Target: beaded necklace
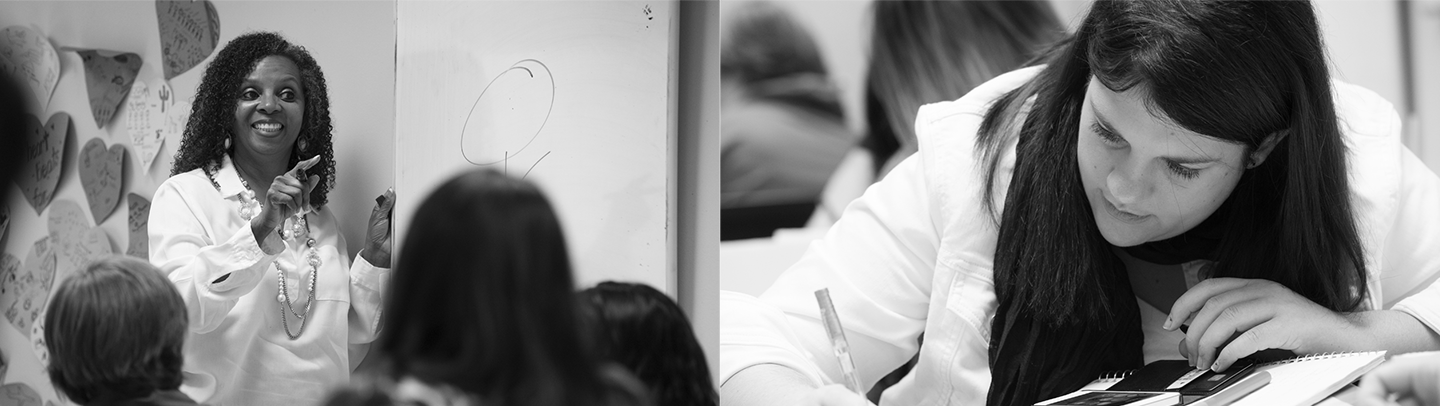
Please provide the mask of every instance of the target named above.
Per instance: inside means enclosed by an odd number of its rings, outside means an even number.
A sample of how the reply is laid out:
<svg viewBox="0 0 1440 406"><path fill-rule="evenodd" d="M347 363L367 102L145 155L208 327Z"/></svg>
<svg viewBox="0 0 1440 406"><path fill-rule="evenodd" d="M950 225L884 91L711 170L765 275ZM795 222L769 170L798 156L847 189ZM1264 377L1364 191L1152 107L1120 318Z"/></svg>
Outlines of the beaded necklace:
<svg viewBox="0 0 1440 406"><path fill-rule="evenodd" d="M277 262L273 262L278 282L278 290L277 301L281 303L280 313L283 327L287 336L293 340L298 339L303 332L307 322L306 317L310 312L315 301L315 292L318 269L322 262L316 249L316 241L309 236L309 228L306 210L287 219L279 232L283 240L290 241L306 238L306 265L309 265L307 300L301 312L294 312L296 305L290 301L286 277ZM241 195L240 215L248 222L260 214L260 204L244 177L239 175L237 166L237 174L244 189ZM300 322L299 331L292 334L288 327L288 315L294 315ZM214 173L207 168L204 170L215 188L220 192L220 187Z"/></svg>

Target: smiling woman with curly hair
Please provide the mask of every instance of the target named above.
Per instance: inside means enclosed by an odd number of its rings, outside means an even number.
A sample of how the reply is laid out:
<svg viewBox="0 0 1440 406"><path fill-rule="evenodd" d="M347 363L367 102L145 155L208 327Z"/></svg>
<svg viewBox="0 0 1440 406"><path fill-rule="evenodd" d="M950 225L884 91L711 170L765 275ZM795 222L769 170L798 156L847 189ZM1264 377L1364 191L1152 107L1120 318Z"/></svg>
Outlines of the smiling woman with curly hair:
<svg viewBox="0 0 1440 406"><path fill-rule="evenodd" d="M382 195L371 214L365 246L353 263L332 211L323 209L336 178L328 97L323 73L309 52L272 32L241 34L220 50L203 74L172 174L155 192L149 225L150 258L177 287L187 307L190 328L184 363L186 371L200 378L186 380L186 391L204 403L234 405L315 404L329 387L347 383L352 366L351 346L372 342L379 330L382 288L390 276L390 212L394 202L393 190Z"/></svg>

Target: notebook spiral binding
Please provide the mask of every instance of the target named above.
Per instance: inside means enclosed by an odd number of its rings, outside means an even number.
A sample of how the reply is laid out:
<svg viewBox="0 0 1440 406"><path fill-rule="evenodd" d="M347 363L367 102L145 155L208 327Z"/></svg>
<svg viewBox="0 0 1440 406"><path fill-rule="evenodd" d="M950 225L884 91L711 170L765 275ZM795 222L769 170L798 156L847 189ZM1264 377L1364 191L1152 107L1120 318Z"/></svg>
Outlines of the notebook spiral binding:
<svg viewBox="0 0 1440 406"><path fill-rule="evenodd" d="M1266 366L1286 364L1313 360L1328 359L1365 354L1369 352L1323 352L1279 360L1259 365L1260 366Z"/></svg>
<svg viewBox="0 0 1440 406"><path fill-rule="evenodd" d="M1113 371L1102 374L1096 381L1097 382L1114 383L1119 381L1138 371L1138 369L1131 369L1133 370Z"/></svg>

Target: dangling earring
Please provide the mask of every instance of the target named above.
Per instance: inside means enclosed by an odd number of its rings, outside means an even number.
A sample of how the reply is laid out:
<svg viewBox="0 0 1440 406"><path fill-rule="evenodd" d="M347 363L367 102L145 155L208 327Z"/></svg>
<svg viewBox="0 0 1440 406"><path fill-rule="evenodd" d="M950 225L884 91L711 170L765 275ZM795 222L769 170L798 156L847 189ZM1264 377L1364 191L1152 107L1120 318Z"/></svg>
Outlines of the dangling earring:
<svg viewBox="0 0 1440 406"><path fill-rule="evenodd" d="M224 148L227 152L231 147L231 137L227 136L224 141Z"/></svg>
<svg viewBox="0 0 1440 406"><path fill-rule="evenodd" d="M306 139L308 137L302 137L298 140L297 144L299 151L303 153L308 151L308 143Z"/></svg>

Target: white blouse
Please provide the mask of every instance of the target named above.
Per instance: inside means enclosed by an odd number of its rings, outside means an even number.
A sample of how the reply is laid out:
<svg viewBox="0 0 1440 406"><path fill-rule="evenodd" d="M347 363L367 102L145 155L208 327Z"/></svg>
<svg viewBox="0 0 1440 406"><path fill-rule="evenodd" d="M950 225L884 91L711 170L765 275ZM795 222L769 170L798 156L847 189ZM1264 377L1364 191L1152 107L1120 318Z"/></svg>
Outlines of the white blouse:
<svg viewBox="0 0 1440 406"><path fill-rule="evenodd" d="M992 264L998 230L982 206L983 165L976 160L975 135L990 102L1034 77L1039 66L1008 73L978 87L959 100L928 105L920 109L916 125L920 149L846 209L839 221L759 298L731 292L721 293L720 376L722 383L739 371L757 364L777 364L797 370L817 385L844 382L819 319L813 291L829 287L861 379L867 387L918 353L920 358L911 373L884 393L881 404L926 405L953 404L984 404L991 378L988 366L989 329L997 305L992 276ZM1432 283L1440 273L1440 180L1400 143L1400 119L1390 104L1371 91L1334 81L1336 107L1348 148L1351 196L1369 275L1367 309L1396 309L1412 315L1433 330L1440 331L1440 284ZM1145 359L1178 358L1179 333L1160 330L1165 316L1140 300ZM996 201L1003 202L1015 160L1013 140L997 168ZM915 339L924 332L923 347Z"/></svg>
<svg viewBox="0 0 1440 406"><path fill-rule="evenodd" d="M308 213L309 237L314 238L321 263L317 273L313 307L301 332L299 319L289 314L288 325L291 334L300 333L293 341L284 330L278 283L276 267L283 271L295 313L302 313L309 296L305 238L284 242L284 251L267 256L257 243L249 223L240 216L240 193L245 189L228 155L215 175L220 191L201 168L168 178L155 193L149 220L150 260L166 273L182 296L188 309L190 333L186 340L184 367L186 378L182 390L199 402L218 406L319 404L330 390L349 383L350 373L380 330L382 298L391 270L375 267L358 256L352 264L332 210L324 209ZM273 234L267 245L281 243Z"/></svg>

